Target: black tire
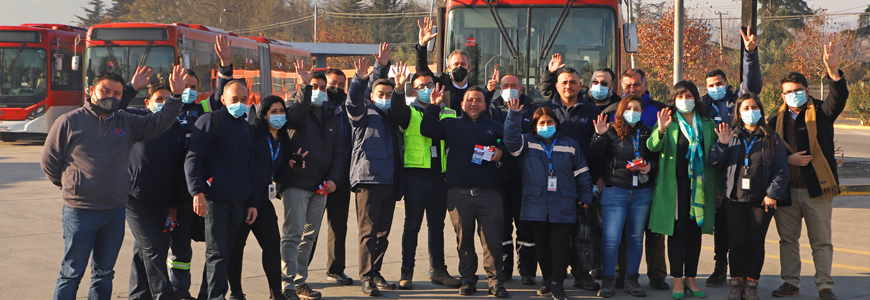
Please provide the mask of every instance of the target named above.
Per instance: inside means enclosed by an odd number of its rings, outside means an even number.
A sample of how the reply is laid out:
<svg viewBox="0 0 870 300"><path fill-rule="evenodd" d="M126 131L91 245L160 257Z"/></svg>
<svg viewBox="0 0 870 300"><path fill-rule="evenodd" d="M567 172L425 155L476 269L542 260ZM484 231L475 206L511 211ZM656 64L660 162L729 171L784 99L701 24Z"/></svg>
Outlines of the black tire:
<svg viewBox="0 0 870 300"><path fill-rule="evenodd" d="M0 140L2 140L4 142L13 142L17 141L18 137L18 135L14 133L0 133Z"/></svg>

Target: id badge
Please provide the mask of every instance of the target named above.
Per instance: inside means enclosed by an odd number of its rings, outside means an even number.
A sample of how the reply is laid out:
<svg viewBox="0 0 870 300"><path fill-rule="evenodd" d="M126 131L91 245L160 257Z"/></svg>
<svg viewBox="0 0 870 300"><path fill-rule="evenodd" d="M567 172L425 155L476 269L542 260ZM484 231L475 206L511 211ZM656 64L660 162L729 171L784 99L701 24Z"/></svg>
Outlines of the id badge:
<svg viewBox="0 0 870 300"><path fill-rule="evenodd" d="M431 146L430 149L431 154L431 158L436 158L438 157L438 153L437 148L436 146Z"/></svg>
<svg viewBox="0 0 870 300"><path fill-rule="evenodd" d="M718 116L713 119L717 122L721 122L722 120L722 118Z"/></svg>
<svg viewBox="0 0 870 300"><path fill-rule="evenodd" d="M272 200L276 199L277 194L276 185L274 182L269 185L269 199Z"/></svg>
<svg viewBox="0 0 870 300"><path fill-rule="evenodd" d="M483 160L484 149L482 147L478 146L479 147L475 147L474 151L471 162L478 165L481 165Z"/></svg>
<svg viewBox="0 0 870 300"><path fill-rule="evenodd" d="M547 191L553 192L557 191L557 177L553 176L548 176Z"/></svg>
<svg viewBox="0 0 870 300"><path fill-rule="evenodd" d="M742 178L741 180L742 184L741 185L743 190L749 190L750 188L750 178Z"/></svg>
<svg viewBox="0 0 870 300"><path fill-rule="evenodd" d="M639 179L637 175L633 175L632 178L632 185L633 187L637 187L639 183Z"/></svg>

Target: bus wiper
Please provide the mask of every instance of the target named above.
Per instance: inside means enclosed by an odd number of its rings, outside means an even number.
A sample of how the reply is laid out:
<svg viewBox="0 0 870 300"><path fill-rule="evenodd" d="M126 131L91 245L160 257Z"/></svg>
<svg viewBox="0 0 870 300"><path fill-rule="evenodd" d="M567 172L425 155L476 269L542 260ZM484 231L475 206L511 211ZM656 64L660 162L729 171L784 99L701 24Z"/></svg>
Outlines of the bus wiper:
<svg viewBox="0 0 870 300"><path fill-rule="evenodd" d="M508 34L506 29L495 4L495 0L487 0L486 2L489 7L491 13L502 37L506 41L508 50L510 53L513 59L518 59L519 55L519 51L515 46L512 40Z"/></svg>
<svg viewBox="0 0 870 300"><path fill-rule="evenodd" d="M21 43L5 69L3 73L4 75L9 73L7 72L9 72L22 51L25 44Z"/></svg>
<svg viewBox="0 0 870 300"><path fill-rule="evenodd" d="M111 64L112 70L109 71L113 71L116 66L117 68L118 62L109 41L105 41L104 44L105 48L107 49L107 53L111 62L113 62L113 64Z"/></svg>
<svg viewBox="0 0 870 300"><path fill-rule="evenodd" d="M148 56L149 55L152 44L153 41L148 40L144 53L140 61L138 66L137 67L137 71L140 67L144 66Z"/></svg>
<svg viewBox="0 0 870 300"><path fill-rule="evenodd" d="M570 14L571 7L573 4L574 0L568 0L565 5L560 15L555 24L551 34L545 43L541 45L540 54L540 60L546 60L561 29L565 21Z"/></svg>

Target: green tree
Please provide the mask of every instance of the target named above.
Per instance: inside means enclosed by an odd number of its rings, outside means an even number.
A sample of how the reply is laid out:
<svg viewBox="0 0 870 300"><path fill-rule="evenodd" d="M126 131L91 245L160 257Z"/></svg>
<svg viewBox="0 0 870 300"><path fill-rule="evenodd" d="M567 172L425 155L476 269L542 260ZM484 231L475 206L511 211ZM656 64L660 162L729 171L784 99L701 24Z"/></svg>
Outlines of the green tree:
<svg viewBox="0 0 870 300"><path fill-rule="evenodd" d="M865 14L860 15L858 19L858 28L855 32L860 36L866 37L870 37L870 4L868 7L864 10Z"/></svg>
<svg viewBox="0 0 870 300"><path fill-rule="evenodd" d="M84 27L88 27L99 24L102 22L106 12L102 0L92 0L88 2L88 3L91 8L85 7L81 7L86 13L84 17L77 15L74 16L79 19L79 25Z"/></svg>
<svg viewBox="0 0 870 300"><path fill-rule="evenodd" d="M120 18L120 17L129 13L130 11L130 5L136 1L132 0L112 0L112 7L108 9L106 15L112 22L116 22L127 21Z"/></svg>

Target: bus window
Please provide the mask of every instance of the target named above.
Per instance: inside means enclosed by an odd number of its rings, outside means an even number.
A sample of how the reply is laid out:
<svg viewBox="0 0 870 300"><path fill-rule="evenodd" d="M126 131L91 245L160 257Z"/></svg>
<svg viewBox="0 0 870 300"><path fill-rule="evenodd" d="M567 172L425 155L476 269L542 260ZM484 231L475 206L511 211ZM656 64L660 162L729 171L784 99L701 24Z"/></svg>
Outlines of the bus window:
<svg viewBox="0 0 870 300"><path fill-rule="evenodd" d="M51 60L52 65L51 72L51 91L76 91L82 89L82 73L79 71L73 71L71 68L71 60L75 53L70 50L74 44L70 42L62 41L60 44L60 52L57 52L57 47L52 47L52 58L59 54L62 56L62 62L61 71L57 71L56 60L54 59Z"/></svg>
<svg viewBox="0 0 870 300"><path fill-rule="evenodd" d="M214 49L214 43L192 40L186 41L192 44L193 52L191 58L191 68L195 71L199 78L199 92L209 92L213 90L213 85L210 78L213 70L215 70L220 63Z"/></svg>
<svg viewBox="0 0 870 300"><path fill-rule="evenodd" d="M113 46L111 51L114 55L115 59L111 59L107 47L101 46L91 46L87 48L87 60L85 63L87 78L87 83L89 86L93 77L102 72L114 72L119 74L126 80L130 80L135 73L137 67L144 53L145 46ZM172 69L172 66L175 62L175 51L172 47L166 46L152 46L147 59L145 65L153 69L155 75L149 81L150 83L167 82ZM147 89L142 89L134 99L131 105L136 106L144 105L143 99L147 94Z"/></svg>
<svg viewBox="0 0 870 300"><path fill-rule="evenodd" d="M296 91L296 79L294 78L285 78L284 81L284 86L288 94L291 94Z"/></svg>
<svg viewBox="0 0 870 300"><path fill-rule="evenodd" d="M12 47L2 47L0 50L0 104L30 105L43 101L47 86L46 53L45 49Z"/></svg>
<svg viewBox="0 0 870 300"><path fill-rule="evenodd" d="M283 95L284 91L283 90L283 81L281 77L272 77L272 94L275 95Z"/></svg>
<svg viewBox="0 0 870 300"><path fill-rule="evenodd" d="M234 69L255 70L259 70L259 60L258 49L251 49L232 46L232 62L234 66Z"/></svg>

